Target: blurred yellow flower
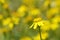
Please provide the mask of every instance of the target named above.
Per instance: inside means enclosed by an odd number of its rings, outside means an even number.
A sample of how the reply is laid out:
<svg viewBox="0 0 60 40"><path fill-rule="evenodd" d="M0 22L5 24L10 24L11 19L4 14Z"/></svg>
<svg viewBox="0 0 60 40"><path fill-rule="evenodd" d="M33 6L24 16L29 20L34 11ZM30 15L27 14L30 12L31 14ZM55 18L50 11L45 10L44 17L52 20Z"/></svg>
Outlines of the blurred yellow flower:
<svg viewBox="0 0 60 40"><path fill-rule="evenodd" d="M59 23L60 21L60 16L56 16L50 20L52 20L52 23Z"/></svg>
<svg viewBox="0 0 60 40"><path fill-rule="evenodd" d="M60 6L60 0L55 0L55 4L57 7Z"/></svg>
<svg viewBox="0 0 60 40"><path fill-rule="evenodd" d="M3 19L3 15L0 14L0 20Z"/></svg>
<svg viewBox="0 0 60 40"><path fill-rule="evenodd" d="M52 9L48 10L46 14L47 18L50 18L54 15L59 14L59 9L57 8L50 8Z"/></svg>
<svg viewBox="0 0 60 40"><path fill-rule="evenodd" d="M54 30L55 30L59 27L57 23L52 23L51 25L51 29Z"/></svg>
<svg viewBox="0 0 60 40"><path fill-rule="evenodd" d="M23 3L30 6L33 4L34 0L23 0Z"/></svg>
<svg viewBox="0 0 60 40"><path fill-rule="evenodd" d="M3 32L7 32L10 31L6 28L2 28Z"/></svg>
<svg viewBox="0 0 60 40"><path fill-rule="evenodd" d="M12 20L14 24L19 24L20 19L16 17L12 17Z"/></svg>
<svg viewBox="0 0 60 40"><path fill-rule="evenodd" d="M19 40L33 40L29 37L23 37Z"/></svg>
<svg viewBox="0 0 60 40"><path fill-rule="evenodd" d="M48 33L46 32L42 32L41 35L43 40L44 40L48 37Z"/></svg>
<svg viewBox="0 0 60 40"><path fill-rule="evenodd" d="M3 32L3 31L0 27L0 33Z"/></svg>
<svg viewBox="0 0 60 40"><path fill-rule="evenodd" d="M29 14L34 16L39 15L41 14L40 10L36 8L34 8L30 10Z"/></svg>
<svg viewBox="0 0 60 40"><path fill-rule="evenodd" d="M5 3L5 0L0 0L1 3Z"/></svg>
<svg viewBox="0 0 60 40"><path fill-rule="evenodd" d="M40 22L44 25L41 25L40 29L41 27L41 30L46 31L50 30L50 22L47 20L43 20Z"/></svg>
<svg viewBox="0 0 60 40"><path fill-rule="evenodd" d="M7 9L8 7L8 3L4 3L3 6L3 8Z"/></svg>
<svg viewBox="0 0 60 40"><path fill-rule="evenodd" d="M9 23L8 26L10 30L13 29L14 24L13 23Z"/></svg>
<svg viewBox="0 0 60 40"><path fill-rule="evenodd" d="M2 22L2 23L4 26L9 24L11 22L11 18L5 18L7 19L3 19Z"/></svg>
<svg viewBox="0 0 60 40"><path fill-rule="evenodd" d="M29 23L27 22L32 21L33 17L32 19L32 16L28 16L24 19L24 23Z"/></svg>
<svg viewBox="0 0 60 40"><path fill-rule="evenodd" d="M14 11L15 12L12 12L11 16L14 17L20 17L20 13L19 15L18 13Z"/></svg>
<svg viewBox="0 0 60 40"><path fill-rule="evenodd" d="M45 0L43 6L45 10L49 5L50 3L50 0Z"/></svg>
<svg viewBox="0 0 60 40"><path fill-rule="evenodd" d="M20 14L21 18L22 17L24 16L26 11L27 11L27 7L25 5L21 5L17 10L17 13Z"/></svg>
<svg viewBox="0 0 60 40"><path fill-rule="evenodd" d="M32 38L34 38L34 40L40 40L40 34L38 34Z"/></svg>

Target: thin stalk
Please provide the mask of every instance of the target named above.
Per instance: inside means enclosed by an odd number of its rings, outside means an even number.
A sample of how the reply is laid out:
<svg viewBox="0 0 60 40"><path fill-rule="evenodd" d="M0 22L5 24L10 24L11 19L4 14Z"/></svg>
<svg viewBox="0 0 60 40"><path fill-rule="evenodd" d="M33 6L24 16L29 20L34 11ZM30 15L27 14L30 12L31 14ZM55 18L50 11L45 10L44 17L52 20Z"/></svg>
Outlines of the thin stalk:
<svg viewBox="0 0 60 40"><path fill-rule="evenodd" d="M41 30L39 26L38 25L40 36L40 40L42 40Z"/></svg>

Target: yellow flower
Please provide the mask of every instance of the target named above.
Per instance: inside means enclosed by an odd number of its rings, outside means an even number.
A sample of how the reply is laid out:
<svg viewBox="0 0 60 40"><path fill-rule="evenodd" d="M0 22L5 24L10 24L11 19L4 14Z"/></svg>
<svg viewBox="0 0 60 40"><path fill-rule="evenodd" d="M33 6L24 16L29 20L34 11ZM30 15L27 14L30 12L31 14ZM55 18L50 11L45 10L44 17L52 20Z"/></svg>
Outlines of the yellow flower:
<svg viewBox="0 0 60 40"><path fill-rule="evenodd" d="M47 20L43 20L40 22L44 25L41 25L41 30L46 31L48 31L50 28L50 22Z"/></svg>
<svg viewBox="0 0 60 40"><path fill-rule="evenodd" d="M51 29L54 30L56 30L58 28L58 24L56 23L52 23L51 25Z"/></svg>
<svg viewBox="0 0 60 40"><path fill-rule="evenodd" d="M19 40L33 40L29 37L23 37Z"/></svg>
<svg viewBox="0 0 60 40"><path fill-rule="evenodd" d="M10 30L13 29L13 23L9 23L8 26Z"/></svg>
<svg viewBox="0 0 60 40"><path fill-rule="evenodd" d="M59 23L60 21L60 16L56 16L52 19L52 23Z"/></svg>
<svg viewBox="0 0 60 40"><path fill-rule="evenodd" d="M20 19L16 17L12 17L12 22L13 20L14 24L18 24L20 20Z"/></svg>
<svg viewBox="0 0 60 40"><path fill-rule="evenodd" d="M4 3L3 6L3 8L7 9L8 8L8 4L6 3Z"/></svg>
<svg viewBox="0 0 60 40"><path fill-rule="evenodd" d="M1 3L5 3L5 0L0 0Z"/></svg>
<svg viewBox="0 0 60 40"><path fill-rule="evenodd" d="M12 12L11 16L16 17L20 17L20 13L19 15L18 13L14 11L15 12Z"/></svg>
<svg viewBox="0 0 60 40"><path fill-rule="evenodd" d="M60 0L55 0L55 2L54 0L55 4L57 7L60 6Z"/></svg>
<svg viewBox="0 0 60 40"><path fill-rule="evenodd" d="M0 14L0 19L3 19L3 15Z"/></svg>
<svg viewBox="0 0 60 40"><path fill-rule="evenodd" d="M32 19L32 16L27 16L23 21L24 23L28 23L28 22L32 21L33 17Z"/></svg>
<svg viewBox="0 0 60 40"><path fill-rule="evenodd" d="M59 9L57 8L50 8L52 9L48 10L46 14L47 18L51 18L54 14L55 15L59 13Z"/></svg>
<svg viewBox="0 0 60 40"><path fill-rule="evenodd" d="M23 3L27 5L32 5L34 1L35 0L23 0Z"/></svg>
<svg viewBox="0 0 60 40"><path fill-rule="evenodd" d="M10 30L6 28L1 29L4 31L2 32L8 32Z"/></svg>
<svg viewBox="0 0 60 40"><path fill-rule="evenodd" d="M9 24L11 22L11 18L5 18L7 19L3 19L2 22L2 23L4 26Z"/></svg>
<svg viewBox="0 0 60 40"><path fill-rule="evenodd" d="M42 32L41 35L43 40L47 38L48 37L48 33L46 32Z"/></svg>
<svg viewBox="0 0 60 40"><path fill-rule="evenodd" d="M40 40L40 34L38 34L32 38L34 38L34 40Z"/></svg>
<svg viewBox="0 0 60 40"><path fill-rule="evenodd" d="M39 26L41 30L46 31L50 29L50 22L47 20L41 20L41 18L37 18L35 19L34 20L34 21L32 25L31 24L30 28L34 27L32 28L35 29Z"/></svg>
<svg viewBox="0 0 60 40"><path fill-rule="evenodd" d="M3 32L3 29L0 28L0 33Z"/></svg>
<svg viewBox="0 0 60 40"><path fill-rule="evenodd" d="M24 5L22 5L18 8L17 13L20 14L21 18L22 17L24 16L26 11L27 11L27 7Z"/></svg>
<svg viewBox="0 0 60 40"><path fill-rule="evenodd" d="M43 6L45 8L47 8L50 3L50 0L45 0Z"/></svg>
<svg viewBox="0 0 60 40"><path fill-rule="evenodd" d="M39 9L35 8L34 8L30 10L29 14L35 16L40 14L41 13Z"/></svg>
<svg viewBox="0 0 60 40"><path fill-rule="evenodd" d="M40 24L41 18L37 18L35 19L34 20L34 21L32 25L31 24L30 28L34 27L32 28L35 29L39 26L43 25L41 22Z"/></svg>

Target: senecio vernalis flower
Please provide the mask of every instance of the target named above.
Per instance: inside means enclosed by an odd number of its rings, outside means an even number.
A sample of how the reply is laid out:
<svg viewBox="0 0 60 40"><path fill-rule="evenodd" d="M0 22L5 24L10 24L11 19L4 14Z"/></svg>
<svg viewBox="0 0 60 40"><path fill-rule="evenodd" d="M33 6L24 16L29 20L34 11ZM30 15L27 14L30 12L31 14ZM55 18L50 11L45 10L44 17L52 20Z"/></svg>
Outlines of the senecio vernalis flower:
<svg viewBox="0 0 60 40"><path fill-rule="evenodd" d="M30 26L31 29L32 27L35 29L37 28L37 26L44 25L40 22L41 21L41 18L36 18L36 19L35 18L33 24ZM33 26L34 26L34 27Z"/></svg>
<svg viewBox="0 0 60 40"><path fill-rule="evenodd" d="M43 20L40 18L35 18L33 24L29 27L35 29L39 26L42 31L47 31L51 29L54 30L56 30L58 27L57 23L53 23L48 20Z"/></svg>

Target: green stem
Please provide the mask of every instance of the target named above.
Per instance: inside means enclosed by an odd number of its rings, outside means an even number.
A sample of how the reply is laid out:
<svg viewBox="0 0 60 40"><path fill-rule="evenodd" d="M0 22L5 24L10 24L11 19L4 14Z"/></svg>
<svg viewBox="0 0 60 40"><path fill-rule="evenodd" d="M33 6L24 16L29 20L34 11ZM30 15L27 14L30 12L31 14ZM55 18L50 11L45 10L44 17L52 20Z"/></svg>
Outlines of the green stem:
<svg viewBox="0 0 60 40"><path fill-rule="evenodd" d="M39 29L40 36L40 40L42 40L41 31L40 27L38 27Z"/></svg>

